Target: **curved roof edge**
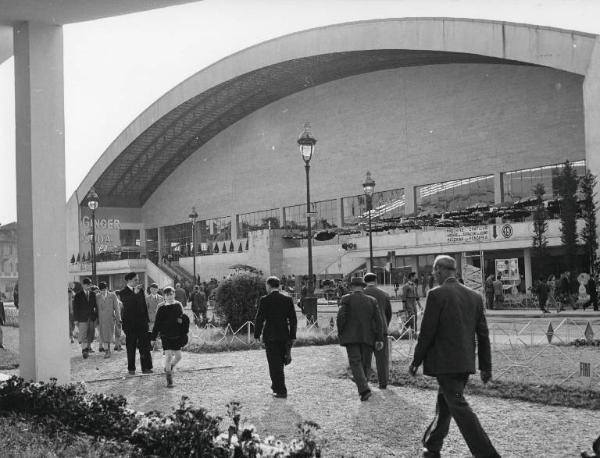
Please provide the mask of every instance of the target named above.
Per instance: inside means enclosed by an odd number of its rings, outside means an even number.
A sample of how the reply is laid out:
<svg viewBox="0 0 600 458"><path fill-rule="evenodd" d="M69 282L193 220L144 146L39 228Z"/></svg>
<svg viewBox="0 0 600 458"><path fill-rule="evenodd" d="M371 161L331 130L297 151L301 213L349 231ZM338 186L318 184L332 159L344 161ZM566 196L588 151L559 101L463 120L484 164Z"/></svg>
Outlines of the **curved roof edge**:
<svg viewBox="0 0 600 458"><path fill-rule="evenodd" d="M230 55L197 72L167 92L132 121L110 145L92 167L75 192L78 204L82 204L90 188L96 183L103 173L138 136L173 109L195 96L229 80L257 69L286 61L322 54L366 50L399 49L467 53L549 67L585 76L598 35L537 25L487 20L435 17L411 18L391 18L334 24L292 33L257 44Z"/></svg>

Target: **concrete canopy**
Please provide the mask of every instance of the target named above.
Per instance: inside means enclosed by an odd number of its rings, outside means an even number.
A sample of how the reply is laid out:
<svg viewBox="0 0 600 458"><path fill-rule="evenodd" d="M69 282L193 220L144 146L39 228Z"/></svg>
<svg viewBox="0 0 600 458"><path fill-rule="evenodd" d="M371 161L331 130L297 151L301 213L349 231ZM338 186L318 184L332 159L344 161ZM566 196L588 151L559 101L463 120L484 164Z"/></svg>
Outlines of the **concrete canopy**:
<svg viewBox="0 0 600 458"><path fill-rule="evenodd" d="M139 116L108 148L79 187L76 198L82 204L88 191L93 185L106 206L123 207L141 207L163 181L184 161L215 135L254 111L279 99L312 86L363 73L400 67L455 63L489 63L542 65L582 75L586 72L595 41L595 35L519 24L444 18L370 20L368 21L335 25L296 33L269 41L232 55L199 72L171 90Z"/></svg>

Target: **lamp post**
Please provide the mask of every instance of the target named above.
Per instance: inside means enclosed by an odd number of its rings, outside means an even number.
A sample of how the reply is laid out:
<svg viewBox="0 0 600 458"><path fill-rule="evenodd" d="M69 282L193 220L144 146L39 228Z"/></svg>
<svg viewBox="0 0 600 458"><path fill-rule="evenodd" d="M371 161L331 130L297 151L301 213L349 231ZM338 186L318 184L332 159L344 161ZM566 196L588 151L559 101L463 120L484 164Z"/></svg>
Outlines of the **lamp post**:
<svg viewBox="0 0 600 458"><path fill-rule="evenodd" d="M87 196L87 205L91 212L91 220L92 228L90 242L91 246L92 278L92 282L95 286L97 284L96 271L96 253L95 244L96 240L95 235L95 211L99 205L99 198L94 188L91 188Z"/></svg>
<svg viewBox="0 0 600 458"><path fill-rule="evenodd" d="M313 281L312 248L312 231L311 222L310 193L310 181L309 177L310 165L310 161L312 157L317 140L311 136L310 127L310 123L306 122L304 126L304 130L297 140L297 142L301 156L305 164L306 180L307 206L306 209L308 244L308 272L307 295L306 294L307 304L312 309L314 305L314 315L313 319L316 324L317 321L316 301L313 297L314 288ZM309 318L308 314L307 312L307 318Z"/></svg>
<svg viewBox="0 0 600 458"><path fill-rule="evenodd" d="M363 187L364 193L367 198L367 203L369 227L369 270L373 272L373 257L372 234L372 228L371 224L372 216L371 217L372 209L372 198L374 191L375 186L375 182L372 178L370 173L368 170L366 177Z"/></svg>
<svg viewBox="0 0 600 458"><path fill-rule="evenodd" d="M195 229L195 225L198 218L198 215L194 207L192 207L192 211L189 215L189 218L192 225L192 242L193 264L193 275L194 279L193 283L195 286L197 282L196 277L196 252Z"/></svg>

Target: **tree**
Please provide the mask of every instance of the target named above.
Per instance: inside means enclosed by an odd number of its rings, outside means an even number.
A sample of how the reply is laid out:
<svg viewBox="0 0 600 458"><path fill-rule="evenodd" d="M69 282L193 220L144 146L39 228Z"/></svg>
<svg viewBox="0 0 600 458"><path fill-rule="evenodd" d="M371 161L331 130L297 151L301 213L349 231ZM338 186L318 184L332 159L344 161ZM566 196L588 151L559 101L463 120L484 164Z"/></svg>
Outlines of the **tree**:
<svg viewBox="0 0 600 458"><path fill-rule="evenodd" d="M81 257L79 252L76 259L77 264L78 263L82 262L81 261Z"/></svg>
<svg viewBox="0 0 600 458"><path fill-rule="evenodd" d="M534 187L533 192L537 200L535 209L533 215L533 227L534 233L532 241L533 255L540 270L539 274L545 274L544 270L547 265L547 238L546 233L548 228L547 215L544 205L543 197L545 194L545 188L543 183L539 183Z"/></svg>
<svg viewBox="0 0 600 458"><path fill-rule="evenodd" d="M238 252L241 253L243 252L242 244L241 242L239 243Z"/></svg>
<svg viewBox="0 0 600 458"><path fill-rule="evenodd" d="M234 247L233 241L230 241L229 252L234 252L235 248Z"/></svg>
<svg viewBox="0 0 600 458"><path fill-rule="evenodd" d="M219 253L219 248L217 243L216 242L214 248L213 252L215 253Z"/></svg>
<svg viewBox="0 0 600 458"><path fill-rule="evenodd" d="M576 227L577 205L576 195L578 184L578 179L575 170L567 159L560 174L557 178L558 192L561 199L560 217L561 227L561 240L564 251L564 259L566 266L566 270L573 272L575 269L575 265L577 249L577 232Z"/></svg>
<svg viewBox="0 0 600 458"><path fill-rule="evenodd" d="M595 200L596 194L594 190L597 183L597 177L588 170L586 170L586 174L579 178L580 188L583 195L583 200L581 208L584 221L584 226L580 235L585 247L586 256L589 263L590 272L594 273L596 269L598 244L597 233L596 208L596 204Z"/></svg>
<svg viewBox="0 0 600 458"><path fill-rule="evenodd" d="M236 331L244 324L248 321L253 321L256 315L258 298L266 294L265 280L259 275L244 272L233 275L225 280L221 281L215 292L215 305L214 312L221 322L226 322Z"/></svg>
<svg viewBox="0 0 600 458"><path fill-rule="evenodd" d="M246 241L245 250L248 251L249 247L249 238L247 238Z"/></svg>
<svg viewBox="0 0 600 458"><path fill-rule="evenodd" d="M72 254L72 256L70 260L70 263L73 264L77 261L76 260L74 254Z"/></svg>
<svg viewBox="0 0 600 458"><path fill-rule="evenodd" d="M222 253L227 253L227 248L225 243L224 241L222 249Z"/></svg>

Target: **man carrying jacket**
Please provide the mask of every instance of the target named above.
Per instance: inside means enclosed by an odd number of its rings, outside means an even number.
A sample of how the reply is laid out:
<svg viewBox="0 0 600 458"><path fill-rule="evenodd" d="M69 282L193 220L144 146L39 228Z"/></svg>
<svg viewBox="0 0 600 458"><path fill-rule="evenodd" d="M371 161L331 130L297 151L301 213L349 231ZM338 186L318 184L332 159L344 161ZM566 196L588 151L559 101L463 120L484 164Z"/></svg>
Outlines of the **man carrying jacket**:
<svg viewBox="0 0 600 458"><path fill-rule="evenodd" d="M259 299L257 312L255 320L255 327L254 338L258 340L262 335L266 353L272 385L273 397L278 398L287 398L287 389L285 384L284 365L291 363L291 348L296 338L297 320L292 299L279 291L280 281L278 277L272 276L266 280L267 294Z"/></svg>
<svg viewBox="0 0 600 458"><path fill-rule="evenodd" d="M424 314L413 361L409 368L409 373L415 377L419 365L424 364L423 374L437 378L439 386L436 408L436 416L426 431L423 440L424 450L423 457L439 458L444 439L448 433L451 419L454 419L473 456L477 458L495 458L499 456L475 414L464 397L463 392L470 374L475 373L475 353L477 340L479 367L481 378L485 385L492 377L491 351L488 330L481 296L458 282L456 278L456 261L451 257L443 254L434 260L433 270L440 286L429 291Z"/></svg>

